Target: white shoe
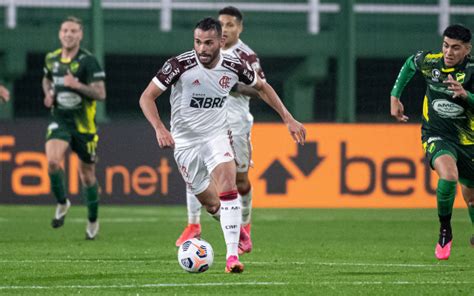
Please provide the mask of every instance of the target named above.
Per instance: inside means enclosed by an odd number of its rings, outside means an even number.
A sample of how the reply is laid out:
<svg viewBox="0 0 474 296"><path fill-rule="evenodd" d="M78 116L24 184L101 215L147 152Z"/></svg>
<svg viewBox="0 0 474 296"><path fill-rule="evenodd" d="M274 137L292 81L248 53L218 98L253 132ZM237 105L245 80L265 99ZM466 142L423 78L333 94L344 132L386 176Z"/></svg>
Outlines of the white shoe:
<svg viewBox="0 0 474 296"><path fill-rule="evenodd" d="M99 231L99 221L97 220L94 222L92 222L88 221L86 229L86 240L94 240L97 235Z"/></svg>
<svg viewBox="0 0 474 296"><path fill-rule="evenodd" d="M51 224L53 228L58 228L62 226L63 226L66 215L71 205L69 199L66 199L66 203L64 204L60 204L58 203L56 207L55 215L53 219Z"/></svg>

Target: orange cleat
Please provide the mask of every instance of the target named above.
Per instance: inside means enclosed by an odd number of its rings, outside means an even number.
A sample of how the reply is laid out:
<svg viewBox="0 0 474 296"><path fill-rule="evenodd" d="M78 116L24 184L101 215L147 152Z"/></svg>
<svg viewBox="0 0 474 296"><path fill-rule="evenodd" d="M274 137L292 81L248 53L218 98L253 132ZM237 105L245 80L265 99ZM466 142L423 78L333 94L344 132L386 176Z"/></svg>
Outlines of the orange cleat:
<svg viewBox="0 0 474 296"><path fill-rule="evenodd" d="M241 227L240 231L240 235L238 247L238 251L239 255L246 253L250 253L253 247L252 242L250 235L250 223L246 225Z"/></svg>
<svg viewBox="0 0 474 296"><path fill-rule="evenodd" d="M178 247L186 241L192 238L200 238L201 234L201 225L199 224L188 224L187 226L182 233L175 243L176 247Z"/></svg>
<svg viewBox="0 0 474 296"><path fill-rule="evenodd" d="M229 256L229 258L227 259L225 271L227 273L242 273L244 269L244 265L240 262L237 256Z"/></svg>

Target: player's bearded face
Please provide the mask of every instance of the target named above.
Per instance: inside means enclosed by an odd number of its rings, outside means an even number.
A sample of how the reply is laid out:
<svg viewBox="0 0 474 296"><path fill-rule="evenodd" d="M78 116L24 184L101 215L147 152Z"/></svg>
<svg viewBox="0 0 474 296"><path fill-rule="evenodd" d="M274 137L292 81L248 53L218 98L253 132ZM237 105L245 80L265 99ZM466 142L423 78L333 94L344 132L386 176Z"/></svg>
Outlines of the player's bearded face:
<svg viewBox="0 0 474 296"><path fill-rule="evenodd" d="M233 46L238 40L242 31L242 23L234 16L226 15L224 14L219 16L219 21L221 24L223 33L222 36L224 44L224 48L227 48Z"/></svg>
<svg viewBox="0 0 474 296"><path fill-rule="evenodd" d="M194 32L194 48L198 56L199 61L206 67L211 68L217 63L219 56L221 46L222 42L221 37L215 30L204 31L198 28Z"/></svg>
<svg viewBox="0 0 474 296"><path fill-rule="evenodd" d="M463 62L466 56L470 53L471 49L471 45L460 40L452 39L448 37L444 37L443 42L443 50L444 64L449 67L455 66Z"/></svg>
<svg viewBox="0 0 474 296"><path fill-rule="evenodd" d="M61 42L63 48L68 49L73 49L79 47L82 39L83 35L82 29L80 25L74 22L64 22L61 26L59 33L59 38Z"/></svg>

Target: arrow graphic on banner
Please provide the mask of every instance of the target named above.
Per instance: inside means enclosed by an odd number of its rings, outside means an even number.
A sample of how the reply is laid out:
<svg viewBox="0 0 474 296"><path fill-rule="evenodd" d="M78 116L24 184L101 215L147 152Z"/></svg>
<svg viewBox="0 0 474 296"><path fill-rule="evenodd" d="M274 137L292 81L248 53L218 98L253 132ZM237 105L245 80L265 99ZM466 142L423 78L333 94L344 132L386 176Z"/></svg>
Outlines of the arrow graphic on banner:
<svg viewBox="0 0 474 296"><path fill-rule="evenodd" d="M287 179L294 179L292 175L286 169L278 160L272 161L272 163L259 178L266 180L266 189L267 193L272 194L283 194L287 193Z"/></svg>
<svg viewBox="0 0 474 296"><path fill-rule="evenodd" d="M308 142L303 146L298 144L298 150L296 156L292 156L291 159L293 162L300 170L305 176L309 176L314 169L323 161L325 157L319 156L318 153L318 142Z"/></svg>

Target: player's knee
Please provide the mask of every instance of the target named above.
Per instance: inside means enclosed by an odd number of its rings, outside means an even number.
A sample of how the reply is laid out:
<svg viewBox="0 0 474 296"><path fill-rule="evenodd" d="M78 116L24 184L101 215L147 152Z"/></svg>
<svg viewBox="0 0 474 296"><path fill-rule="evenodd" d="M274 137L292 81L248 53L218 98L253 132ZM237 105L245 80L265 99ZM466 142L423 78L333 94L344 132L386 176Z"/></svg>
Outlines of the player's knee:
<svg viewBox="0 0 474 296"><path fill-rule="evenodd" d="M80 173L80 178L84 186L89 187L95 185L97 181L96 182L96 178L94 174L86 173Z"/></svg>
<svg viewBox="0 0 474 296"><path fill-rule="evenodd" d="M237 180L236 185L237 185L237 189L240 195L244 195L248 193L250 191L251 187L251 185L248 179L240 179L242 180Z"/></svg>
<svg viewBox="0 0 474 296"><path fill-rule="evenodd" d="M444 170L438 171L438 173L441 179L447 180L449 181L453 181L457 182L458 180L458 174L457 170L452 169L450 170Z"/></svg>
<svg viewBox="0 0 474 296"><path fill-rule="evenodd" d="M206 209L207 212L212 215L218 212L218 211L220 207L220 203L215 203L209 204L209 203L204 205Z"/></svg>
<svg viewBox="0 0 474 296"><path fill-rule="evenodd" d="M48 171L51 172L55 172L61 169L61 162L58 160L54 159L50 159L49 161L48 159Z"/></svg>
<svg viewBox="0 0 474 296"><path fill-rule="evenodd" d="M440 177L445 180L457 182L458 180L458 176L457 172L447 172L442 176Z"/></svg>

